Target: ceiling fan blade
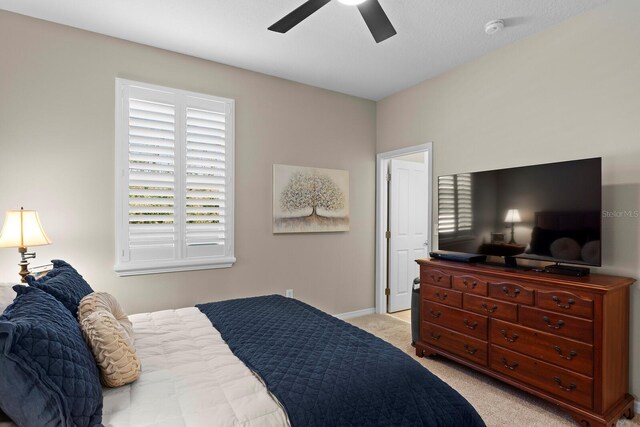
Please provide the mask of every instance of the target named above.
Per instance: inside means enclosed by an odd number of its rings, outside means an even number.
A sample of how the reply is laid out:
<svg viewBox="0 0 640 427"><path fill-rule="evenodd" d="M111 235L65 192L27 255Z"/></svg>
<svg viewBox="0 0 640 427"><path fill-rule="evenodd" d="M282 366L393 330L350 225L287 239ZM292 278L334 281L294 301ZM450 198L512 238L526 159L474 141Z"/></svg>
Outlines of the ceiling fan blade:
<svg viewBox="0 0 640 427"><path fill-rule="evenodd" d="M312 14L331 1L332 0L308 0L303 4L267 29L275 32L284 33L288 32L291 29L307 18Z"/></svg>
<svg viewBox="0 0 640 427"><path fill-rule="evenodd" d="M397 33L380 4L377 0L369 0L362 3L357 6L376 42L379 43L393 36Z"/></svg>

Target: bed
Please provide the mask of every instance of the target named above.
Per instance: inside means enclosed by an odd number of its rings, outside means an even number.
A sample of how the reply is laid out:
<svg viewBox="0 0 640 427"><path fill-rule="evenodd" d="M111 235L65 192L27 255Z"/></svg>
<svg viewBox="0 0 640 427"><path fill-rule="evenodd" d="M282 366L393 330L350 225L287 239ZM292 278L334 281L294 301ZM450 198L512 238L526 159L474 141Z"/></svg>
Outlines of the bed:
<svg viewBox="0 0 640 427"><path fill-rule="evenodd" d="M401 351L374 336L299 301L274 295L198 305L198 307L129 316L133 322L137 348L143 365L143 376L134 384L104 391L104 422L105 426L184 425L210 425L214 418L219 425L262 425L267 426L306 425L375 425L482 426L483 422L471 405L455 391Z"/></svg>
<svg viewBox="0 0 640 427"><path fill-rule="evenodd" d="M463 397L405 353L377 337L297 300L272 295L202 304L194 307L131 315L136 351L141 363L141 375L135 382L116 388L102 388L100 397L101 423L108 427L153 426L391 426L484 426L482 419ZM18 286L24 298L39 298L42 303L58 303L43 292ZM67 312L68 323L77 321ZM60 425L79 425L64 422ZM49 308L44 315L52 315Z"/></svg>

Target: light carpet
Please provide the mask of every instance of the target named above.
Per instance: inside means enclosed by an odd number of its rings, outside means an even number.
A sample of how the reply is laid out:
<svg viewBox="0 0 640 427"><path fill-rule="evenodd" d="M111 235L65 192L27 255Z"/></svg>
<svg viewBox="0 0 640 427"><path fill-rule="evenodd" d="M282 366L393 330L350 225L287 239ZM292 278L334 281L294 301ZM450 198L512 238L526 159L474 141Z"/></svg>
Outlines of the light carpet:
<svg viewBox="0 0 640 427"><path fill-rule="evenodd" d="M418 358L415 354L415 350L411 345L411 335L410 324L391 315L376 314L350 319L348 322L369 332L403 350L456 390L471 403L489 427L518 425L536 427L563 426L577 426L572 418L554 405L528 394L508 385L441 357L431 358ZM633 420L619 419L618 427L640 426L640 416L636 416Z"/></svg>
<svg viewBox="0 0 640 427"><path fill-rule="evenodd" d="M401 311L393 313L389 313L389 315L409 323L411 322L411 310L403 310L405 311Z"/></svg>

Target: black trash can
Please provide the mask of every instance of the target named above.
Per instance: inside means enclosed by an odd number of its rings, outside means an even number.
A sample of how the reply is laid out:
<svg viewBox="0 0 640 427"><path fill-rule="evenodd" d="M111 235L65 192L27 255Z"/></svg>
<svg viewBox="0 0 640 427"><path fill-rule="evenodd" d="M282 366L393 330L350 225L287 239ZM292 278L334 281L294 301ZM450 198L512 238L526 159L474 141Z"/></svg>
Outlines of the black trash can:
<svg viewBox="0 0 640 427"><path fill-rule="evenodd" d="M420 310L420 278L416 277L413 282L413 286L411 302L411 321L412 343L415 348L415 344L419 339Z"/></svg>

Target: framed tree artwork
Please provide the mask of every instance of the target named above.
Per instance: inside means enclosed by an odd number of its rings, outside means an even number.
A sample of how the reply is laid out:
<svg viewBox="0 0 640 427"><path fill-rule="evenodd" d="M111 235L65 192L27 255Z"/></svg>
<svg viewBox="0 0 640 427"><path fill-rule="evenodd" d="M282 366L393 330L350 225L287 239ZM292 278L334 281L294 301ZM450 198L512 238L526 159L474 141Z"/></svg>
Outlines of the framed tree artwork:
<svg viewBox="0 0 640 427"><path fill-rule="evenodd" d="M280 233L340 232L349 230L349 172L341 170L314 168L274 164L273 169L273 233Z"/></svg>

